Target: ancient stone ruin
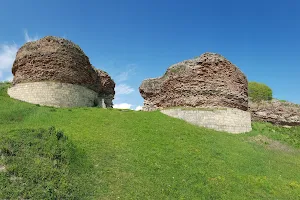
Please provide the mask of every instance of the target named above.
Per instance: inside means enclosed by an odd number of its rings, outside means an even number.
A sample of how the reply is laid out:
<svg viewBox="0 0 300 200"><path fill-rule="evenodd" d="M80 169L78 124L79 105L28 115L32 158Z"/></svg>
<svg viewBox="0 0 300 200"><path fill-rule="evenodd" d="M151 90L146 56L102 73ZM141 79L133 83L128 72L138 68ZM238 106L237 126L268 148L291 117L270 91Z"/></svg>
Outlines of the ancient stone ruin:
<svg viewBox="0 0 300 200"><path fill-rule="evenodd" d="M100 99L104 99L104 103L106 107L113 107L113 103L112 102L114 98L115 92L114 87L115 89L115 83L111 78L108 73L102 70L96 70L100 79L99 90L98 92L99 96Z"/></svg>
<svg viewBox="0 0 300 200"><path fill-rule="evenodd" d="M12 70L14 77L13 82L13 86L8 90L8 94L13 98L21 100L26 102L43 105L61 107L74 107L89 106L112 107L112 102L115 93L114 89L115 83L107 73L92 66L88 58L79 46L68 40L51 36L47 36L37 41L27 43L18 50L13 66Z"/></svg>
<svg viewBox="0 0 300 200"><path fill-rule="evenodd" d="M291 103L292 102L283 102L275 99L271 101L254 102L250 102L249 105L249 110L251 113L253 122L254 121L259 121L268 122L276 125L289 126L300 126L300 105Z"/></svg>
<svg viewBox="0 0 300 200"><path fill-rule="evenodd" d="M172 116L177 117L198 125L219 130L235 133L247 132L251 130L251 114L247 112L248 108L248 81L244 74L233 64L221 55L213 53L206 53L194 59L184 61L171 66L162 77L149 79L143 81L139 89L141 94L144 99L144 105L143 110L150 111L159 109L164 113Z"/></svg>
<svg viewBox="0 0 300 200"><path fill-rule="evenodd" d="M142 96L145 100L144 105L146 110L151 110L161 108L183 106L188 106L195 107L199 106L204 107L224 107L237 108L246 111L248 108L248 93L247 80L244 74L240 70L221 55L210 53L206 53L197 58L184 61L171 66L162 77L158 78L144 80L139 88Z"/></svg>

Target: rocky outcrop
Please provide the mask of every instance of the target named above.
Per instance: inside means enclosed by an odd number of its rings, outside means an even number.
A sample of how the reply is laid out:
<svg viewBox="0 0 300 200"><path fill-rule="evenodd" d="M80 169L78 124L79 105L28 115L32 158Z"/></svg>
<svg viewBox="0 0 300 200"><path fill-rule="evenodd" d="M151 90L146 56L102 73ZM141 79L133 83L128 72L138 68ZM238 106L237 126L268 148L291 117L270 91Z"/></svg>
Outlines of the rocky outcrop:
<svg viewBox="0 0 300 200"><path fill-rule="evenodd" d="M96 69L98 76L100 80L99 85L99 92L105 94L110 95L110 94L114 95L115 93L114 89L115 87L115 83L111 78L108 73L102 70L98 69Z"/></svg>
<svg viewBox="0 0 300 200"><path fill-rule="evenodd" d="M102 70L96 69L100 81L99 84L99 95L100 99L103 99L106 106L107 107L113 107L113 102L112 102L114 98L115 92L114 87L115 89L115 83L111 78L108 73Z"/></svg>
<svg viewBox="0 0 300 200"><path fill-rule="evenodd" d="M169 67L164 75L158 78L144 80L139 89L142 96L145 99L144 104L144 110L152 110L170 107L184 106L195 107L224 107L235 108L246 111L248 110L248 83L244 74L233 64L221 55L213 53L206 53L194 59L184 61Z"/></svg>
<svg viewBox="0 0 300 200"><path fill-rule="evenodd" d="M96 105L98 104L107 107L112 107L112 102L115 93L114 90L115 84L109 75L105 72L94 68L91 64L88 57L84 53L79 46L68 40L61 38L51 36L47 36L37 41L27 43L18 50L13 66L12 71L14 76L13 85L24 83L50 82L72 84L82 86L91 90L98 94L99 98L94 100ZM39 100L43 101L39 96ZM30 98L26 96L25 99Z"/></svg>
<svg viewBox="0 0 300 200"><path fill-rule="evenodd" d="M249 102L249 111L251 111L252 120L254 121L258 121L269 122L273 124L279 125L296 126L300 126L300 105L295 104L288 102L284 102L277 100L273 100L271 101L264 101L259 103Z"/></svg>
<svg viewBox="0 0 300 200"><path fill-rule="evenodd" d="M81 85L91 89L97 92L97 82L99 82L97 74L91 65L89 59L80 48L79 46L66 39L48 36L36 41L27 43L18 50L12 69L13 76L14 74L13 84L30 82L51 81Z"/></svg>

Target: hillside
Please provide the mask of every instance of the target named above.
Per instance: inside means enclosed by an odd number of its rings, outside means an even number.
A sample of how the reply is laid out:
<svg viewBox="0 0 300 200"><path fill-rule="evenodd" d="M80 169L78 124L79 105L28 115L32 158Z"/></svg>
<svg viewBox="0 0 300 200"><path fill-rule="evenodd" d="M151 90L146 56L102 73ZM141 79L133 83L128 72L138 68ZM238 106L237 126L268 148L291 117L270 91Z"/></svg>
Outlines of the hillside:
<svg viewBox="0 0 300 200"><path fill-rule="evenodd" d="M298 172L300 163L300 128L296 127L287 129L261 123L254 123L252 133L235 135L197 127L180 120L171 118L158 112L139 112L128 110L123 110L92 108L56 108L33 105L11 99L7 96L6 92L8 85L0 84L0 91L0 154L2 154L0 162L0 199L11 198L27 198L38 199L42 197L50 199L64 197L71 199L298 199L300 195L300 176ZM55 136L44 137L43 134L47 135L50 127L56 127ZM25 154L28 161L16 156ZM65 134L67 142L63 142L55 137L63 139ZM59 159L49 160L59 154ZM23 163L31 163L27 168ZM7 159L14 156L19 159ZM33 170L38 166L41 170Z"/></svg>

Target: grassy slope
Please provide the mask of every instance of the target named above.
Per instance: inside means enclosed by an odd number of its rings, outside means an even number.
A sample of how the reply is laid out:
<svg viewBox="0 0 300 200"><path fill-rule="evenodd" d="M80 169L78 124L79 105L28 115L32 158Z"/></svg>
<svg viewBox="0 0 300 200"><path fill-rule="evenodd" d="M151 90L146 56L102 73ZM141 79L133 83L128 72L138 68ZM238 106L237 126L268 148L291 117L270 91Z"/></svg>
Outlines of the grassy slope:
<svg viewBox="0 0 300 200"><path fill-rule="evenodd" d="M6 89L0 89L0 134L7 134L12 130L28 128L48 128L52 125L63 131L77 148L85 152L85 159L72 161L71 166L77 174L73 177L81 185L78 189L86 191L89 195L87 199L211 199L300 199L300 176L299 169L300 159L298 151L283 151L265 148L265 146L249 142L249 138L259 134L264 134L271 138L283 140L295 146L298 144L295 136L279 135L280 130L270 125L254 124L256 130L249 134L233 135L197 127L180 120L168 117L158 112L140 112L121 110L90 108L60 109L36 106L10 99L6 94ZM300 132L298 128L291 130L296 134ZM87 161L90 165L84 165Z"/></svg>

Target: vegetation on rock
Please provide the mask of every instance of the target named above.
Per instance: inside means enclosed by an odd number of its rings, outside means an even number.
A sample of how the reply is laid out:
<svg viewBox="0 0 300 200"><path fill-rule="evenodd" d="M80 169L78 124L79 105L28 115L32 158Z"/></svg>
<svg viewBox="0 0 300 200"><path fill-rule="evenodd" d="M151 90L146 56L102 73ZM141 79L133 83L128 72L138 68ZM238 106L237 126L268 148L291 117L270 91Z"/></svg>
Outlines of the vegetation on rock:
<svg viewBox="0 0 300 200"><path fill-rule="evenodd" d="M272 100L272 92L271 88L266 85L262 83L254 82L249 82L248 85L248 91L250 100L254 102L267 101Z"/></svg>

